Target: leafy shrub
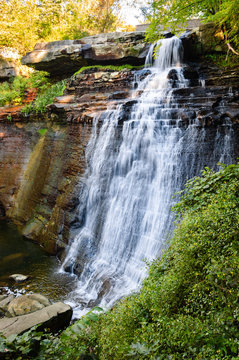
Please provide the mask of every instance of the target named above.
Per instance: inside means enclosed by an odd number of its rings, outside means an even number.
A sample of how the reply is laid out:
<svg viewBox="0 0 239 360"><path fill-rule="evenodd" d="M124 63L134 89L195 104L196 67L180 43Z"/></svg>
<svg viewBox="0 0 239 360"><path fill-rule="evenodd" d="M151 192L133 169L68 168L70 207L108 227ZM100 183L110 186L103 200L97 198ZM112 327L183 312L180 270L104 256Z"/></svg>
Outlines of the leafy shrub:
<svg viewBox="0 0 239 360"><path fill-rule="evenodd" d="M42 71L38 71L32 73L29 78L20 76L13 77L9 82L3 82L0 86L0 106L8 105L9 104L18 105L22 104L25 97L25 93L27 89L36 88L40 92L44 91L50 85L49 81L47 77L48 73Z"/></svg>
<svg viewBox="0 0 239 360"><path fill-rule="evenodd" d="M63 94L65 87L66 82L63 80L61 81L56 83L47 88L38 95L34 101L34 102L24 106L22 110L23 114L28 114L31 112L39 113L43 113L46 111L46 107L47 105L52 103L53 102L55 97L63 95Z"/></svg>

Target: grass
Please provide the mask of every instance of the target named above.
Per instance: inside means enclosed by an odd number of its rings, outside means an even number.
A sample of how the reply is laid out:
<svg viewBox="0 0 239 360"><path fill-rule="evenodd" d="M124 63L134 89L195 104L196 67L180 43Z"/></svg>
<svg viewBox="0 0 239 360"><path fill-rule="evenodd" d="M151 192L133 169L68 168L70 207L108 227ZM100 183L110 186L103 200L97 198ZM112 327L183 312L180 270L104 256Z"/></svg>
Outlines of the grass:
<svg viewBox="0 0 239 360"><path fill-rule="evenodd" d="M223 68L224 69L231 69L239 66L239 56L229 53L227 57L226 54L209 54L205 55L205 58L212 62L219 67Z"/></svg>
<svg viewBox="0 0 239 360"><path fill-rule="evenodd" d="M127 64L118 66L108 65L99 65L85 66L81 68L76 72L72 75L74 76L83 72L90 69L108 70L110 70L117 71L117 72L121 71L125 69L132 70L137 69L141 69L145 66L144 65L138 66L134 66Z"/></svg>

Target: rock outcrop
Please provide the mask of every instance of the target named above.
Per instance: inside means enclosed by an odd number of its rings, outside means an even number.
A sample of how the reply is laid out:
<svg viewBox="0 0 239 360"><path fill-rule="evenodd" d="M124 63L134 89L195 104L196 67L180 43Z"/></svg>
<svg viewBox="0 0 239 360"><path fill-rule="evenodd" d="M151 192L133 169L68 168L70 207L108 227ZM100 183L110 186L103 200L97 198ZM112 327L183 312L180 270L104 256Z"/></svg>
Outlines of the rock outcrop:
<svg viewBox="0 0 239 360"><path fill-rule="evenodd" d="M12 317L19 316L31 313L42 309L47 306L50 306L51 304L49 300L47 298L40 294L31 294L27 295L23 295L16 298L11 301L8 305L6 309L6 313L8 317Z"/></svg>
<svg viewBox="0 0 239 360"><path fill-rule="evenodd" d="M191 30L184 33L181 37L184 47L184 56L186 61L198 61L201 55L204 55L208 53L215 54L226 53L227 49L221 29L212 22L210 22L205 24L201 24L197 27Z"/></svg>
<svg viewBox="0 0 239 360"><path fill-rule="evenodd" d="M48 71L51 75L56 76L68 74L72 75L76 71L83 66L100 64L104 65L107 64L120 65L124 64L139 65L144 64L145 59L149 46L144 40L145 32L116 33L101 34L87 37L77 40L72 40L56 41L49 43L42 43L36 44L33 51L27 54L21 60L22 64L34 67L34 69Z"/></svg>
<svg viewBox="0 0 239 360"><path fill-rule="evenodd" d="M22 75L24 76L28 75L31 70L30 68L21 64L20 61L21 56L20 55L16 50L9 48L0 48L0 81L9 80L9 79L18 75Z"/></svg>

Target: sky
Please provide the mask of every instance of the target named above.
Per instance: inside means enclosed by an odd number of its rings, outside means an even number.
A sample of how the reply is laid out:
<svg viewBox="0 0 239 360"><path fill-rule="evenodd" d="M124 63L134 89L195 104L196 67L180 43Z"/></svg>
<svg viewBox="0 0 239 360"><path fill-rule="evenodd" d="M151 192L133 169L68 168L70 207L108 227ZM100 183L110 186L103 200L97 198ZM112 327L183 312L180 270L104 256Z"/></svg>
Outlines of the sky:
<svg viewBox="0 0 239 360"><path fill-rule="evenodd" d="M139 0L135 0L137 1L131 0L126 0L122 1L122 8L121 12L123 21L130 25L136 25L144 22L144 19L140 10L140 6L144 6L146 2L147 1Z"/></svg>

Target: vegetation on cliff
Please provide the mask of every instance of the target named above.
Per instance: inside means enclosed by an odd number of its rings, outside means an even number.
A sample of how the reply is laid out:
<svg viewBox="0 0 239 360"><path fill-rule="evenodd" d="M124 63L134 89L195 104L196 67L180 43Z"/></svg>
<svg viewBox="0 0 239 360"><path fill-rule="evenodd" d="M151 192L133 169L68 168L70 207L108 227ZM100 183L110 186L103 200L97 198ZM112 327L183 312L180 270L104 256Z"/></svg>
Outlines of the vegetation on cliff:
<svg viewBox="0 0 239 360"><path fill-rule="evenodd" d="M4 82L0 84L0 106L11 105L19 105L26 104L21 110L23 114L36 113L42 113L46 111L46 106L54 101L54 98L63 94L65 87L65 81L63 80L56 83L51 83L47 76L50 75L46 72L40 71L35 71L28 77L17 76L13 78L8 82Z"/></svg>
<svg viewBox="0 0 239 360"><path fill-rule="evenodd" d="M177 29L181 28L183 29L188 19L195 17L201 17L205 22L212 21L222 28L222 34L229 50L238 55L239 55L239 37L238 39L239 27L238 19L239 17L239 0L217 0L213 1L203 0L199 1L183 0L168 1L160 0L153 0L151 4L149 19L150 25L148 29L147 39L150 41L155 41L158 37L158 29L161 28L169 29L173 32Z"/></svg>
<svg viewBox="0 0 239 360"><path fill-rule="evenodd" d="M23 114L27 115L31 113L42 113L46 112L47 108L46 109L47 105L52 104L57 96L59 96L63 95L65 88L66 84L66 80L62 80L60 81L47 87L44 91L39 92L39 93L34 101L24 106L21 111Z"/></svg>
<svg viewBox="0 0 239 360"><path fill-rule="evenodd" d="M238 290L239 286L239 180L239 164L223 167L218 173L207 168L202 172L202 176L190 180L181 194L181 199L175 207L179 222L168 247L160 259L156 259L149 267L149 274L140 292L123 299L111 310L101 315L92 312L66 330L58 337L31 332L16 339L14 343L2 341L1 352L4 350L9 359L85 359L193 359L230 360L238 358L239 338Z"/></svg>
<svg viewBox="0 0 239 360"><path fill-rule="evenodd" d="M13 105L17 105L22 104L27 95L27 91L35 89L33 90L40 93L45 91L50 85L48 78L48 74L45 72L34 72L28 77L17 76L13 78L8 82L4 82L0 84L0 106L8 105L12 104Z"/></svg>

